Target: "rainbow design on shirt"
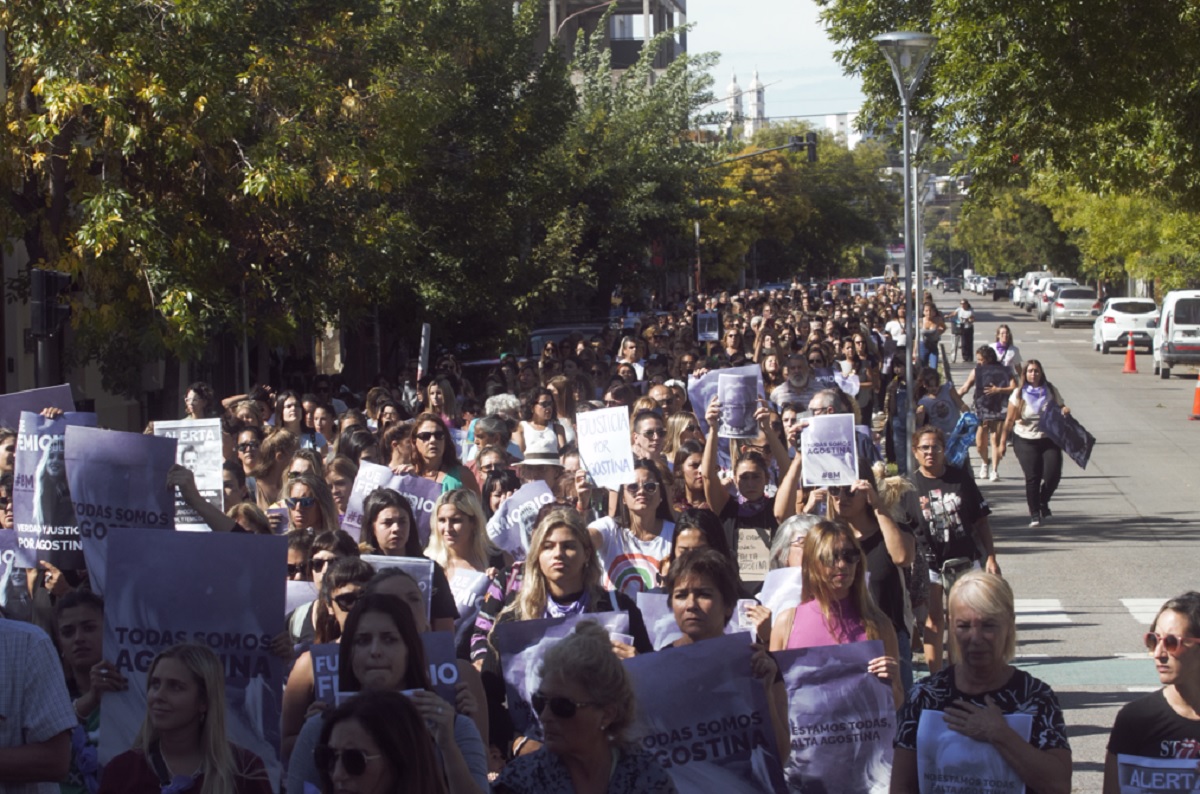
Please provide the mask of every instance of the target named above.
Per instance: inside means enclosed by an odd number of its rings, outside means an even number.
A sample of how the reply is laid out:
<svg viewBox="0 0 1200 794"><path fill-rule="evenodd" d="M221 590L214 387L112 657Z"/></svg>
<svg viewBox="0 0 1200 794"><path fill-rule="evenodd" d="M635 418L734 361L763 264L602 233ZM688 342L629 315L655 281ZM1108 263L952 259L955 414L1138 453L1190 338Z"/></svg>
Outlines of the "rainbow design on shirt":
<svg viewBox="0 0 1200 794"><path fill-rule="evenodd" d="M644 554L631 553L618 556L612 560L606 572L607 583L612 589L635 598L638 591L649 591L653 589L661 566L661 560Z"/></svg>

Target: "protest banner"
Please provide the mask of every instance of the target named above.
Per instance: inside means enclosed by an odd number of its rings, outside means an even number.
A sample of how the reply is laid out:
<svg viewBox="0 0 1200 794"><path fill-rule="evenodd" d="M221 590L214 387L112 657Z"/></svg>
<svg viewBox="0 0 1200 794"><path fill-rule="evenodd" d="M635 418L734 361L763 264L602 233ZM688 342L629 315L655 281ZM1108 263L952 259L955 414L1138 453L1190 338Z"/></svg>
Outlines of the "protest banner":
<svg viewBox="0 0 1200 794"><path fill-rule="evenodd" d="M500 656L510 716L517 733L541 739L541 725L529 702L540 683L540 670L546 651L554 644L571 633L579 622L586 620L596 621L611 633L629 634L629 615L623 612L603 612L572 615L568 617L521 621L502 621L496 624L493 633L493 642Z"/></svg>
<svg viewBox="0 0 1200 794"><path fill-rule="evenodd" d="M718 375L718 398L720 402L720 424L717 435L724 438L755 438L760 431L755 416L758 405L757 401L761 391L754 375L743 374L735 375L721 371Z"/></svg>
<svg viewBox="0 0 1200 794"><path fill-rule="evenodd" d="M430 621L433 584L433 561L426 558L378 555L362 555L361 559L371 565L377 571L387 568L398 568L404 571L415 580L422 595L424 601L426 621Z"/></svg>
<svg viewBox="0 0 1200 794"><path fill-rule="evenodd" d="M450 585L460 617L455 621L455 642L457 648L468 650L475 626L475 622L481 606L485 599L490 580L486 573L455 568L452 573L448 572Z"/></svg>
<svg viewBox="0 0 1200 794"><path fill-rule="evenodd" d="M652 647L656 650L666 647L684 636L676 621L668 593L655 593L640 591L636 593L636 602L646 627ZM747 617L748 606L758 603L755 599L740 599L735 603L732 619L725 625L725 633L729 634L753 630L752 622Z"/></svg>
<svg viewBox="0 0 1200 794"><path fill-rule="evenodd" d="M847 414L813 416L801 435L802 473L803 485L807 487L831 487L852 485L858 478L858 454L853 415Z"/></svg>
<svg viewBox="0 0 1200 794"><path fill-rule="evenodd" d="M200 494L208 503L225 512L222 464L224 460L220 418L209 419L174 421L156 421L153 426L155 436L175 439L177 444L176 451L176 462L192 471ZM196 511L184 501L180 492L176 488L175 501L175 528L182 530L205 530L210 529Z"/></svg>
<svg viewBox="0 0 1200 794"><path fill-rule="evenodd" d="M595 481L597 486L613 490L636 481L633 466L634 459L631 444L630 418L628 410L624 406L579 413L576 418L576 430L580 459L584 469Z"/></svg>
<svg viewBox="0 0 1200 794"><path fill-rule="evenodd" d="M752 364L743 366L711 370L700 377L689 375L687 389L689 399L702 431L706 436L708 432L708 425L705 415L706 410L713 397L718 395L719 381L720 376L747 376L755 378L755 395L765 397L759 365Z"/></svg>
<svg viewBox="0 0 1200 794"><path fill-rule="evenodd" d="M1017 774L1007 763L993 745L970 738L948 727L941 711L923 710L919 719L917 733L917 763L920 794L1024 794L1026 787ZM1029 740L1032 730L1033 714L1004 714L1005 721L1025 741Z"/></svg>
<svg viewBox="0 0 1200 794"><path fill-rule="evenodd" d="M757 595L758 601L771 610L773 615L779 615L783 610L797 606L801 597L802 567L789 567L771 570L767 573L762 588Z"/></svg>
<svg viewBox="0 0 1200 794"><path fill-rule="evenodd" d="M543 506L554 502L554 496L550 488L544 481L539 480L525 484L502 503L487 524L487 535L497 547L512 554L517 562L524 561L534 528L536 516Z"/></svg>
<svg viewBox="0 0 1200 794"><path fill-rule="evenodd" d="M975 369L975 386L973 398L974 411L981 422L994 421L1006 418L1009 391L987 393L988 388L1008 389L1013 379L1011 367L996 364L994 365L977 365Z"/></svg>
<svg viewBox="0 0 1200 794"><path fill-rule="evenodd" d="M451 705L456 703L455 688L459 680L459 673L454 652L453 635L448 632L427 632L420 635L430 679L434 691ZM335 643L310 645L314 680L314 690L315 700L322 701L332 706L345 701L339 683L339 645Z"/></svg>
<svg viewBox="0 0 1200 794"><path fill-rule="evenodd" d="M16 430L19 426L21 412L39 413L46 408L57 408L65 412L75 412L75 407L70 384L53 386L0 395L0 426Z"/></svg>
<svg viewBox="0 0 1200 794"><path fill-rule="evenodd" d="M698 342L717 342L720 338L719 316L717 312L700 312L696 314L696 337Z"/></svg>
<svg viewBox="0 0 1200 794"><path fill-rule="evenodd" d="M68 427L64 439L67 475L78 521L84 556L93 588L98 593L104 593L107 538L109 530L122 527L143 529L170 530L174 527L174 497L166 483L167 475L175 459L176 443L174 439L84 427Z"/></svg>
<svg viewBox="0 0 1200 794"><path fill-rule="evenodd" d="M14 524L17 537L17 560L21 567L38 569L38 560L45 560L62 570L77 570L85 567L80 531L72 498L65 454L65 433L68 426L91 427L96 425L96 415L91 413L65 413L57 419L48 419L35 412L20 413L14 465L14 479L11 491Z"/></svg>
<svg viewBox="0 0 1200 794"><path fill-rule="evenodd" d="M897 728L895 707L891 687L867 670L870 660L884 655L882 641L874 641L781 651L773 654L783 676L788 695L788 715L791 750L784 774L792 791L837 791L849 794L886 794L890 786L894 736Z"/></svg>
<svg viewBox="0 0 1200 794"><path fill-rule="evenodd" d="M312 581L299 581L290 579L286 582L285 601L285 615L289 614L308 603L314 601L319 595L317 585Z"/></svg>
<svg viewBox="0 0 1200 794"><path fill-rule="evenodd" d="M1039 424L1040 429L1072 459L1082 469L1086 469L1096 439L1071 415L1063 416L1061 407L1050 400L1042 411Z"/></svg>
<svg viewBox="0 0 1200 794"><path fill-rule="evenodd" d="M155 655L179 642L195 642L215 651L224 666L226 693L226 732L229 740L260 756L268 768L273 789L278 789L281 769L279 754L283 661L270 648L273 638L282 631L287 547L285 538L241 533L152 532L111 527L107 534L108 552L105 601L104 654L130 682L127 691L105 693L101 719L99 756L103 764L131 747L146 714L146 678Z"/></svg>
<svg viewBox="0 0 1200 794"><path fill-rule="evenodd" d="M652 754L670 774L680 794L787 792L764 686L751 675L751 639L747 633L736 633L629 659L625 663L633 683L638 705L638 719L634 731L644 750Z"/></svg>
<svg viewBox="0 0 1200 794"><path fill-rule="evenodd" d="M0 529L0 581L8 585L0 587L0 612L10 619L32 621L32 599L27 588L27 574L23 566L19 565L17 557L17 537L15 531Z"/></svg>
<svg viewBox="0 0 1200 794"><path fill-rule="evenodd" d="M844 379L839 367L837 370L829 367L811 367L811 381L817 390L822 390L840 388L839 379Z"/></svg>
<svg viewBox="0 0 1200 794"><path fill-rule="evenodd" d="M387 486L394 475L389 467L364 461L359 463L358 471L348 500L346 512L341 523L341 528L353 537L356 542L362 539L361 527L364 519L363 510L365 499L376 489Z"/></svg>
<svg viewBox="0 0 1200 794"><path fill-rule="evenodd" d="M1171 792L1193 792L1200 791L1200 765L1196 757L1188 758L1151 758L1122 754L1117 756L1118 766L1118 778L1121 794L1167 794Z"/></svg>
<svg viewBox="0 0 1200 794"><path fill-rule="evenodd" d="M413 510L419 541L422 548L427 545L430 533L434 506L443 489L442 483L415 475L395 475L387 482L386 486L396 491L406 498Z"/></svg>

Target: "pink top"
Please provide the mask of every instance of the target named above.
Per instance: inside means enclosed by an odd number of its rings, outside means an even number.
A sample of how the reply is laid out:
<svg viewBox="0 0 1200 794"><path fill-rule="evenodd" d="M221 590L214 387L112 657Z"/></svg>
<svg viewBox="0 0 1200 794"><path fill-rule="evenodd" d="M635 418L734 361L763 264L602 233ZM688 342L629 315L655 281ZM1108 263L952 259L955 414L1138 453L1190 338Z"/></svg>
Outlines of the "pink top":
<svg viewBox="0 0 1200 794"><path fill-rule="evenodd" d="M862 641L868 639L865 627L858 612L851 599L847 598L839 602L840 612L835 608L831 615L837 630L836 634L831 632L817 600L811 600L801 604L796 608L795 615L786 648L793 649L834 645Z"/></svg>

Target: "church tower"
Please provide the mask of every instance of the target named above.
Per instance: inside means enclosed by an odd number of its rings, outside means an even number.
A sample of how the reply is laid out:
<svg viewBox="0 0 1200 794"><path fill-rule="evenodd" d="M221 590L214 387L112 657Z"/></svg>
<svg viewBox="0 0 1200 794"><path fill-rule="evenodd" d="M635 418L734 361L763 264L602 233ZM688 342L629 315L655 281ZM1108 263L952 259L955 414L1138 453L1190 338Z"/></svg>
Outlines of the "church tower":
<svg viewBox="0 0 1200 794"><path fill-rule="evenodd" d="M736 73L734 73L731 82L726 90L727 96L726 102L727 112L724 131L727 137L731 137L734 128L742 124L745 118L743 108L743 92L737 81Z"/></svg>
<svg viewBox="0 0 1200 794"><path fill-rule="evenodd" d="M765 110L765 88L759 78L757 70L755 70L752 81L748 89L750 96L750 105L746 123L744 127L744 137L747 141L751 140L756 133L767 126L767 120Z"/></svg>

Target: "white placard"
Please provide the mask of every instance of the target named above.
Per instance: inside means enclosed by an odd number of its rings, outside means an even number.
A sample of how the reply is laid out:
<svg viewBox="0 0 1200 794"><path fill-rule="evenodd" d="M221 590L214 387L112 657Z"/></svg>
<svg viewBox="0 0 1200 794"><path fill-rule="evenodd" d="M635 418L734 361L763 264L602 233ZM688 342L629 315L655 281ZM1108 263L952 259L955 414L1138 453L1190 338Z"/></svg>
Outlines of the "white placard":
<svg viewBox="0 0 1200 794"><path fill-rule="evenodd" d="M582 467L592 476L598 486L614 490L624 484L636 482L628 410L622 406L598 410L579 413L576 417L576 431Z"/></svg>
<svg viewBox="0 0 1200 794"><path fill-rule="evenodd" d="M814 416L801 435L801 444L803 483L804 487L832 487L850 485L858 479L857 448L853 415L849 414Z"/></svg>

